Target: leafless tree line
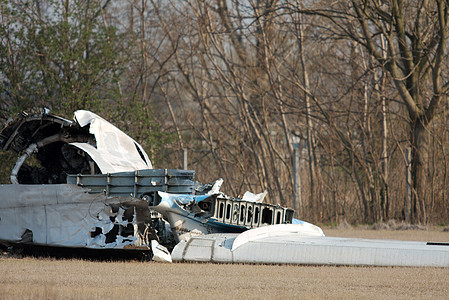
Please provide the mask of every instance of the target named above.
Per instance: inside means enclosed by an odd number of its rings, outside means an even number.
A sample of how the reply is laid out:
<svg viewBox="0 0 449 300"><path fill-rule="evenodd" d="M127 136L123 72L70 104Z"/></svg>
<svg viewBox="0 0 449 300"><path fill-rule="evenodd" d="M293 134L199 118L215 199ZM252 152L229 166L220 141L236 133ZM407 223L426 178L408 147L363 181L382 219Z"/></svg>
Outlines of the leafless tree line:
<svg viewBox="0 0 449 300"><path fill-rule="evenodd" d="M315 1L283 0L214 1L194 0L128 0L123 2L103 1L102 21L116 28L123 35L128 59L126 67L118 72L122 105L127 109L116 111L113 106L103 107L104 112L138 139L157 160L156 167L180 168L183 148L189 151L189 167L196 170L198 180L205 182L221 177L225 179L224 191L231 195L242 195L247 189L256 192L269 191L266 201L295 207L299 218L317 222L332 222L369 223L397 219L417 223L447 223L449 219L447 159L448 137L447 133L448 53L448 2L444 0L400 1L355 0L351 1ZM156 127L169 136L160 148L154 148L147 129ZM295 187L295 176L300 182Z"/></svg>

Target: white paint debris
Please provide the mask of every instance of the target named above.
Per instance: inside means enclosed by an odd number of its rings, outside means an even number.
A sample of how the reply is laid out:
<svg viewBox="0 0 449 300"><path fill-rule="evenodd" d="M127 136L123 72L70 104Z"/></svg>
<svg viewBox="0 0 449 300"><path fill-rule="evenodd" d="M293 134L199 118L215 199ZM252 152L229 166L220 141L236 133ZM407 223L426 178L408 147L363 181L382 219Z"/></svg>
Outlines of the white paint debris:
<svg viewBox="0 0 449 300"><path fill-rule="evenodd" d="M246 191L242 198L243 201L254 202L258 203L263 202L264 199L268 192L266 191L262 192L264 193L255 194L249 191Z"/></svg>
<svg viewBox="0 0 449 300"><path fill-rule="evenodd" d="M152 240L151 243L151 248L153 252L153 256L152 260L154 261L161 262L172 262L172 259L170 254L166 247L163 246L159 244L156 240Z"/></svg>
<svg viewBox="0 0 449 300"><path fill-rule="evenodd" d="M127 226L129 222L127 220L123 220L123 216L125 212L125 210L121 207L120 206L115 218L114 224L122 225L123 226Z"/></svg>
<svg viewBox="0 0 449 300"><path fill-rule="evenodd" d="M224 180L222 178L218 178L214 183L211 189L206 195L211 195L218 194L222 185Z"/></svg>

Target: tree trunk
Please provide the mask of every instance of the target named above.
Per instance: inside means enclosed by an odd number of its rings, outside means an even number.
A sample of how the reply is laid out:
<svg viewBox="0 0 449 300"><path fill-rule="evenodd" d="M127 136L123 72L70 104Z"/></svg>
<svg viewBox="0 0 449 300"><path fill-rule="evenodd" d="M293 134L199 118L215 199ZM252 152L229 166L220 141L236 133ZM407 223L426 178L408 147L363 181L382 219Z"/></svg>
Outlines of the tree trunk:
<svg viewBox="0 0 449 300"><path fill-rule="evenodd" d="M426 223L427 220L426 207L427 174L427 167L426 162L428 162L428 134L426 128L421 120L417 120L412 128L411 136L412 144L412 157L411 161L412 169L412 182L413 188L412 192L411 223Z"/></svg>

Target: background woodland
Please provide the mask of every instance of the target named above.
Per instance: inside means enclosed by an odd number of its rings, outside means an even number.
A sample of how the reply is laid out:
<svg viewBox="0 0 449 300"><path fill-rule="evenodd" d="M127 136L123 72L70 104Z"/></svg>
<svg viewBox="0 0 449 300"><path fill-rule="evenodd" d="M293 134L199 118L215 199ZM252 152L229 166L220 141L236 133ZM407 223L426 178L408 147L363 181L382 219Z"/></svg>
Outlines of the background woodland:
<svg viewBox="0 0 449 300"><path fill-rule="evenodd" d="M88 109L104 117L142 144L157 168L181 168L184 148L188 151L190 169L195 169L197 181L210 182L221 177L225 180L221 191L233 196L242 196L246 189L255 192L269 191L266 201L295 208L298 218L319 223L376 223L394 219L414 223L449 224L449 173L448 99L449 81L448 36L449 0L355 0L349 1L249 0L245 1L229 0L62 0L0 0L0 120L2 124L20 111L46 107L53 113L71 119L75 109ZM6 184L15 159L14 155L2 152L0 158L2 182Z"/></svg>

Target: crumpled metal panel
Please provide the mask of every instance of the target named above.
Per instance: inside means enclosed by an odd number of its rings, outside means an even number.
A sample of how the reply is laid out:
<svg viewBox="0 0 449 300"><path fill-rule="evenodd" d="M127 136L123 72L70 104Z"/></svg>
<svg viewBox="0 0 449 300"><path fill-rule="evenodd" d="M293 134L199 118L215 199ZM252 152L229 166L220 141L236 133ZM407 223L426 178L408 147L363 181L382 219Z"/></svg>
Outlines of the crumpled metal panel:
<svg viewBox="0 0 449 300"><path fill-rule="evenodd" d="M131 198L115 197L106 197L100 194L89 194L87 190L73 185L63 184L53 185L0 185L0 240L16 243L25 242L39 245L96 248L110 248L141 247L148 249L151 237L145 236L145 231L151 222L151 218L146 201ZM23 240L25 233L27 240Z"/></svg>
<svg viewBox="0 0 449 300"><path fill-rule="evenodd" d="M89 132L95 136L96 143L96 147L86 143L69 143L72 145L86 152L98 165L102 173L108 173L128 171L143 169L152 169L152 165L150 160L146 153L140 145L119 129L104 119L89 111L83 110L79 110L74 113L76 120L82 128L90 124Z"/></svg>

